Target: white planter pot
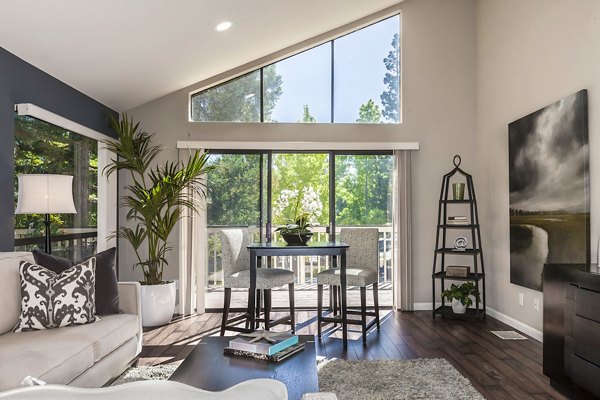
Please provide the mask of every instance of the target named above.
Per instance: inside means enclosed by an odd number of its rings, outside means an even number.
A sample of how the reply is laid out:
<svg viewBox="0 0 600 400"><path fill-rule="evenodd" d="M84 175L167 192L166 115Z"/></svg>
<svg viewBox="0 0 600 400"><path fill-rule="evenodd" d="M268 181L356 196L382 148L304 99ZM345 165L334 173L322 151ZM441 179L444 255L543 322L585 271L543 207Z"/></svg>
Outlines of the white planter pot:
<svg viewBox="0 0 600 400"><path fill-rule="evenodd" d="M462 304L459 300L455 299L452 299L452 309L455 314L465 314L466 312L467 306Z"/></svg>
<svg viewBox="0 0 600 400"><path fill-rule="evenodd" d="M141 285L141 297L142 319L142 325L145 327L151 327L164 325L169 323L173 315L174 311L176 296L176 288L175 281L158 285Z"/></svg>

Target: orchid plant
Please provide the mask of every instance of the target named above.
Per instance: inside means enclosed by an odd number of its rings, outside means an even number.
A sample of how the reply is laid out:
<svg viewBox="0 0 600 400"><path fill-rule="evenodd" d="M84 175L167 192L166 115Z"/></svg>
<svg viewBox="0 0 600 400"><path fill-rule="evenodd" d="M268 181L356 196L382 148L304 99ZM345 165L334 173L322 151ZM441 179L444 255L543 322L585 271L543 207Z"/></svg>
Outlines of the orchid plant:
<svg viewBox="0 0 600 400"><path fill-rule="evenodd" d="M316 191L311 187L299 190L283 189L275 203L274 209L275 215L286 222L286 223L275 230L283 234L297 234L310 232L310 228L316 224L318 217L322 214L323 206Z"/></svg>

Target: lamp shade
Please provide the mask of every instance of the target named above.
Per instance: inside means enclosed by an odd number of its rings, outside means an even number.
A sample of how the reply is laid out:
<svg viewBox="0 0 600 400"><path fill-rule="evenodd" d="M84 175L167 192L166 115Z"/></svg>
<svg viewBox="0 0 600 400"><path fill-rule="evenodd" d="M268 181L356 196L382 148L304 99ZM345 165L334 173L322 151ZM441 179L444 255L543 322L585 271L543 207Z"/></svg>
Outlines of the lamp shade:
<svg viewBox="0 0 600 400"><path fill-rule="evenodd" d="M73 176L66 175L46 174L26 174L18 176L18 201L15 214L74 214L77 212L74 205L72 184Z"/></svg>

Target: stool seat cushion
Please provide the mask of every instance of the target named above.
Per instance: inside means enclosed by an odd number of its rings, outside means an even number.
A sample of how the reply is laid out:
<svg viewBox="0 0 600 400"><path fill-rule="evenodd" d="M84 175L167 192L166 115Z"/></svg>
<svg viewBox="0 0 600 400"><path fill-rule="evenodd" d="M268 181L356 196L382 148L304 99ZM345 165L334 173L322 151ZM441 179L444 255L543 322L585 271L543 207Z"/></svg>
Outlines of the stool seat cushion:
<svg viewBox="0 0 600 400"><path fill-rule="evenodd" d="M378 281L377 272L371 269L363 268L358 268L346 267L346 286L359 286L363 287L368 285L377 283ZM333 285L337 286L341 285L340 274L340 268L333 268L320 272L317 276L317 283L321 285Z"/></svg>
<svg viewBox="0 0 600 400"><path fill-rule="evenodd" d="M282 286L287 284L294 283L294 273L291 271L279 268L257 268L256 290L260 290L269 289ZM236 272L226 277L224 281L224 286L230 288L250 288L250 269Z"/></svg>

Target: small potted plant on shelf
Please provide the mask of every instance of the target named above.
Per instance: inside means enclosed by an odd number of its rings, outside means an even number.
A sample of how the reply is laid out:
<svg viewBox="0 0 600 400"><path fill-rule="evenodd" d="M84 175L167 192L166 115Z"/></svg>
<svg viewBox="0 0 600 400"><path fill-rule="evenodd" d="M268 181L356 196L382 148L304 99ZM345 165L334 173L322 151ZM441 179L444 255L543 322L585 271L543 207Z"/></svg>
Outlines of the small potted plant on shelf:
<svg viewBox="0 0 600 400"><path fill-rule="evenodd" d="M306 245L308 241L312 238L313 234L310 230L316 219L322 212L322 206L317 193L311 187L300 190L295 190L283 189L276 202L274 209L276 216L288 223L277 228L274 232L279 232L288 245ZM287 218L282 216L287 215Z"/></svg>
<svg viewBox="0 0 600 400"><path fill-rule="evenodd" d="M442 292L442 297L452 302L452 309L455 314L465 314L468 307L473 304L473 296L478 301L480 301L480 293L477 286L474 282L466 282L460 285L452 284L450 287Z"/></svg>

